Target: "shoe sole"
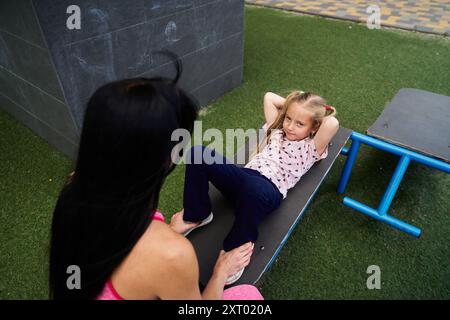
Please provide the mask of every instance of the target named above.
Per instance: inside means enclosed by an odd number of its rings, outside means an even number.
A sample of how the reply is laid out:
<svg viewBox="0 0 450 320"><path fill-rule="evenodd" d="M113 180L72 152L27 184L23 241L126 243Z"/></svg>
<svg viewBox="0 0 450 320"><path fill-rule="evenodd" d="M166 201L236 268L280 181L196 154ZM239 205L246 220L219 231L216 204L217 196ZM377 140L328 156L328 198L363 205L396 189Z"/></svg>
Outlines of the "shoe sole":
<svg viewBox="0 0 450 320"><path fill-rule="evenodd" d="M237 273L231 276L226 280L225 285L230 285L236 282L240 279L244 272L245 268L243 268Z"/></svg>
<svg viewBox="0 0 450 320"><path fill-rule="evenodd" d="M213 214L211 211L211 214L198 225L187 231L183 234L185 237L194 230L201 227L206 225L210 223L213 219Z"/></svg>

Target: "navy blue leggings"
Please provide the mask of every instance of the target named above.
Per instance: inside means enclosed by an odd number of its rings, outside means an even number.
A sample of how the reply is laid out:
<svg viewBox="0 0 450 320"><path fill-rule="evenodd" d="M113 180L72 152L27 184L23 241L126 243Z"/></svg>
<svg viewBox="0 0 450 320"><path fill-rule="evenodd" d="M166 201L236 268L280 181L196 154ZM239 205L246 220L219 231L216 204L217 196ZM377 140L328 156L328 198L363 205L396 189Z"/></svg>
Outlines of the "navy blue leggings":
<svg viewBox="0 0 450 320"><path fill-rule="evenodd" d="M236 206L234 223L223 243L224 250L229 251L249 241L255 242L258 237L258 227L264 217L280 206L282 199L282 195L274 184L267 178L255 170L236 166L228 159L216 152L203 146L195 146L189 150L187 157L188 161L186 165L183 203L184 207L184 221L197 222L204 220L211 212L211 205L208 192L210 182L230 201ZM203 157L205 150L213 157L214 161L207 160Z"/></svg>

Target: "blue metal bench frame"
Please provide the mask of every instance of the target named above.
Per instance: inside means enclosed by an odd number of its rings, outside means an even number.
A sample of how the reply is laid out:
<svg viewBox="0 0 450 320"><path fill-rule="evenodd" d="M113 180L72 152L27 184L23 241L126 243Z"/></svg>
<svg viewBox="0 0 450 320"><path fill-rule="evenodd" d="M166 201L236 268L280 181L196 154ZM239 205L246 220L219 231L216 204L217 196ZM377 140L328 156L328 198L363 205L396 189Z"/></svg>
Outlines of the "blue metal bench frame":
<svg viewBox="0 0 450 320"><path fill-rule="evenodd" d="M450 173L450 164L418 153L386 142L378 139L361 134L353 131L349 139L352 140L350 148L342 148L341 154L347 156L347 158L338 187L338 194L343 194L348 183L353 166L356 160L360 145L363 144L400 156L400 159L383 197L377 209L372 208L348 197L344 197L343 203L351 208L377 220L384 222L397 229L416 237L420 237L421 233L420 229L405 222L388 215L389 208L407 169L411 161L415 161L424 165L437 169L446 173Z"/></svg>

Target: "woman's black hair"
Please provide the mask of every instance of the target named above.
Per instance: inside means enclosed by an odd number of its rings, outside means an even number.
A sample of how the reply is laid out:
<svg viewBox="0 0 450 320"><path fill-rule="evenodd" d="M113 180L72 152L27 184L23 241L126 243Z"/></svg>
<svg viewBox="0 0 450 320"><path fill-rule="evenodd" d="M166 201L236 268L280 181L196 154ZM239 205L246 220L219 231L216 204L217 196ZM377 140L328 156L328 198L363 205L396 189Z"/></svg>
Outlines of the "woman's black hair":
<svg viewBox="0 0 450 320"><path fill-rule="evenodd" d="M160 191L166 177L174 167L171 158L171 151L177 142L171 140L172 131L182 128L192 132L198 109L197 102L175 84L181 74L181 62L175 59L177 70L175 80L159 77L126 79L106 84L97 90L89 100L85 114L74 173L61 191L54 211L51 232L49 277L50 289L50 296L55 299L95 299L113 272L129 253L148 227L157 208ZM80 268L81 289L70 289L67 284L69 277L68 268L73 265Z"/></svg>

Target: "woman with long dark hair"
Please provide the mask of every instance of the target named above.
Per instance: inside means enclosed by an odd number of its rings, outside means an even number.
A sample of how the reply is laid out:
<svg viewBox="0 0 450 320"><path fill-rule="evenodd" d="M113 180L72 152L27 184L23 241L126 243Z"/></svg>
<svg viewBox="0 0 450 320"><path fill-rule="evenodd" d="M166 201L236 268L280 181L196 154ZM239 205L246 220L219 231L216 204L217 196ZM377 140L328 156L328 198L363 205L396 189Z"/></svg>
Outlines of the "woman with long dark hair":
<svg viewBox="0 0 450 320"><path fill-rule="evenodd" d="M247 244L233 251L220 253L213 276L201 295L198 283L199 275L198 264L194 249L188 240L164 223L161 214L157 211L159 194L165 179L175 166L171 161L171 151L176 142L170 140L173 130L183 128L192 132L197 113L196 103L182 90L176 86L176 80L161 78L140 78L121 80L104 85L95 92L89 100L85 114L75 169L60 194L54 211L51 234L50 270L50 292L53 299L198 299L202 298L221 299L225 281L232 274L250 262L251 245ZM69 266L76 266L80 272L80 289L68 286Z"/></svg>

